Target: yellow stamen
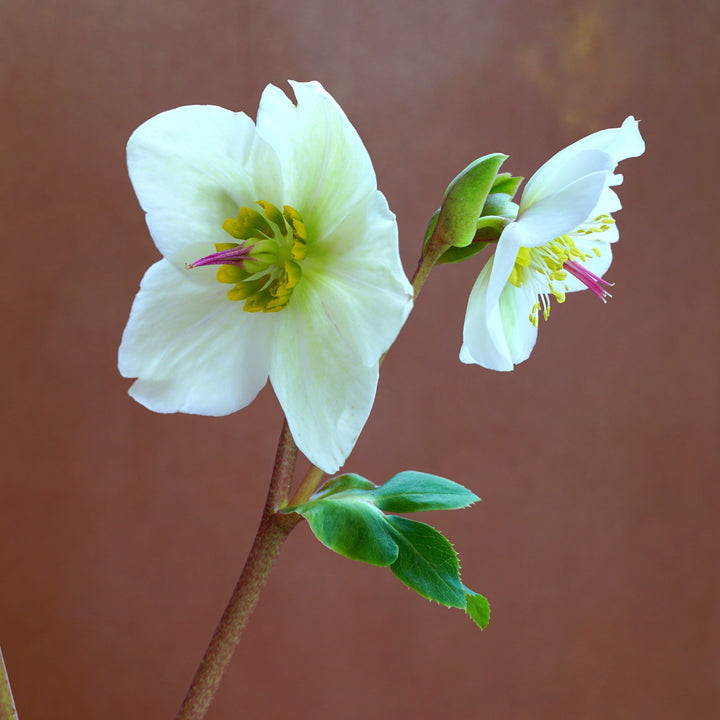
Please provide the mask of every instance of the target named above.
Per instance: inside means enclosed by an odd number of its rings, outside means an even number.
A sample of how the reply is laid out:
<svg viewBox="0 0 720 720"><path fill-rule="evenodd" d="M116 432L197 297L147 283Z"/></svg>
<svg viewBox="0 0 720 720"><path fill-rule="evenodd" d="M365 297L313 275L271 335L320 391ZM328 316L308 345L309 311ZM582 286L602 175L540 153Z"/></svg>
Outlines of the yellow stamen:
<svg viewBox="0 0 720 720"><path fill-rule="evenodd" d="M530 248L522 247L518 250L514 265L507 281L517 288L528 286L530 292L539 297L540 301L533 305L529 317L531 323L537 327L540 310L547 321L550 312L549 295L553 295L559 304L565 301L565 292L555 284L564 284L568 274L564 266L569 261L575 263L587 261L593 257L601 257L601 252L595 239L588 236L604 232L610 228L614 221L610 215L602 214L588 221L581 227L573 231L573 235L582 240L584 250L580 249L571 235L565 234L537 247ZM534 286L536 279L540 282L540 286Z"/></svg>
<svg viewBox="0 0 720 720"><path fill-rule="evenodd" d="M250 312L278 312L289 305L293 291L301 281L302 271L300 263L308 254L308 233L300 213L286 204L282 212L274 205L266 201L257 201L264 213L245 207L241 208L237 219L227 219L223 224L223 229L238 240L244 240L250 256L239 266L221 265L216 276L219 282L233 284L233 288L226 293L229 300L244 301L243 310ZM230 248L237 245L229 243Z"/></svg>

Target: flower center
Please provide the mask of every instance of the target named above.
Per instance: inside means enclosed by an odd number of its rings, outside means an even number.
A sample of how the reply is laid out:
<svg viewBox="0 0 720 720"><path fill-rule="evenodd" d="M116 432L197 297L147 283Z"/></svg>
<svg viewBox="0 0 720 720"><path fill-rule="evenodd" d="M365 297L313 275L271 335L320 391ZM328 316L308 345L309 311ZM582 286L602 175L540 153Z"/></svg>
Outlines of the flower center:
<svg viewBox="0 0 720 720"><path fill-rule="evenodd" d="M287 307L294 289L300 281L302 275L301 262L307 255L307 231L299 212L286 204L281 212L277 207L266 201L257 201L263 212L246 207L241 208L237 219L227 218L222 226L227 233L240 242L216 243L216 252L187 265L188 269L208 265L219 265L216 278L219 282L234 285L227 293L228 300L244 301L243 310L250 312L277 312Z"/></svg>
<svg viewBox="0 0 720 720"><path fill-rule="evenodd" d="M588 270L582 263L594 255L601 256L597 241L591 235L606 231L614 221L609 215L601 215L574 231L573 234L581 239L584 250L579 249L574 238L566 234L540 246L531 248L520 247L508 281L519 288L526 285L539 300L533 304L529 319L536 327L541 308L545 320L549 318L550 308L549 295L553 295L559 303L564 302L568 285L563 283L569 273L579 280L604 302L612 295L605 288L613 285ZM564 291L558 288L557 284L562 284ZM540 288L535 284L539 282Z"/></svg>

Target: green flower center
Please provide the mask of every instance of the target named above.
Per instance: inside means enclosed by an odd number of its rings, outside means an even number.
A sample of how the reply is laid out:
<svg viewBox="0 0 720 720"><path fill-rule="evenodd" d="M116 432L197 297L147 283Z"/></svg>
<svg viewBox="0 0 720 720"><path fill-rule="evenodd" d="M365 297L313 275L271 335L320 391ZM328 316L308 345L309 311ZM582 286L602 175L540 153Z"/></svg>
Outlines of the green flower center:
<svg viewBox="0 0 720 720"><path fill-rule="evenodd" d="M294 289L302 278L301 262L307 256L307 229L299 213L286 204L281 212L277 207L266 201L256 201L264 213L247 207L241 208L237 219L227 218L222 226L225 231L239 242L216 243L216 252L191 264L189 268L213 264L220 266L217 272L217 280L222 283L234 285L226 294L231 301L244 301L243 310L250 312L277 312L288 306Z"/></svg>

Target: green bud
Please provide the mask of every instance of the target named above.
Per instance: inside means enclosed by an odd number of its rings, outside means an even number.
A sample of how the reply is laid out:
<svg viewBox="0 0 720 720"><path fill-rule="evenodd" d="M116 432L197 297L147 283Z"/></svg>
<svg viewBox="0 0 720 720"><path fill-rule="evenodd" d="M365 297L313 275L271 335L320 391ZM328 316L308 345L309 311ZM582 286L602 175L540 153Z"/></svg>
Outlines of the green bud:
<svg viewBox="0 0 720 720"><path fill-rule="evenodd" d="M524 178L522 177L515 177L508 173L498 173L496 177L490 192L493 193L502 193L508 195L510 200L513 198L520 184Z"/></svg>
<svg viewBox="0 0 720 720"><path fill-rule="evenodd" d="M444 243L457 247L466 247L472 242L475 235L477 222L497 176L498 169L508 156L500 153L496 153L477 159L463 170L450 184L446 190L437 220L435 231Z"/></svg>
<svg viewBox="0 0 720 720"><path fill-rule="evenodd" d="M448 248L439 259L437 263L453 263L468 259L486 248L490 242L496 242L507 224L515 220L518 212L518 205L511 200L523 179L522 177L514 177L509 173L498 173L495 178L476 222L474 235L470 243L464 246L457 246ZM426 244L438 221L440 209L432 217L426 233Z"/></svg>

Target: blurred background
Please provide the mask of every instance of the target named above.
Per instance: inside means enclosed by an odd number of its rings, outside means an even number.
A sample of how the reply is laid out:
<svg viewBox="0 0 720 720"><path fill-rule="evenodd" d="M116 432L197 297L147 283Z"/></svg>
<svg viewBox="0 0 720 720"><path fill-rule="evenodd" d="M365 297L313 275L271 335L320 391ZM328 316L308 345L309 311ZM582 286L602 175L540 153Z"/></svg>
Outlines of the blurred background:
<svg viewBox="0 0 720 720"><path fill-rule="evenodd" d="M438 718L715 718L720 715L718 274L717 193L720 6L712 0L559 0L350 2L341 0L268 1L4 0L0 8L0 211L3 229L1 353L0 640L21 718L173 718L237 578L259 519L283 416L269 386L245 411L223 418L154 415L130 399L116 366L117 348L140 278L157 256L127 177L124 146L131 132L150 116L175 106L208 102L255 115L262 88L270 81L288 91L287 79L320 80L354 122L374 161L379 183L399 221L402 259L409 275L415 267L426 223L454 174L481 154L508 152L505 169L527 177L555 151L591 131L619 125L628 114L639 117L648 152L625 162L611 301L605 306L589 293L575 294L542 325L532 358L507 375L458 362L465 302L484 259L436 269L383 369L374 412L345 468L379 482L408 467L444 475L471 487L484 501L470 510L419 517L443 530L460 552L465 583L488 596L494 610L489 628L481 633L463 613L431 605L402 586L388 571L353 563L320 546L303 524L288 539L209 718Z"/></svg>

